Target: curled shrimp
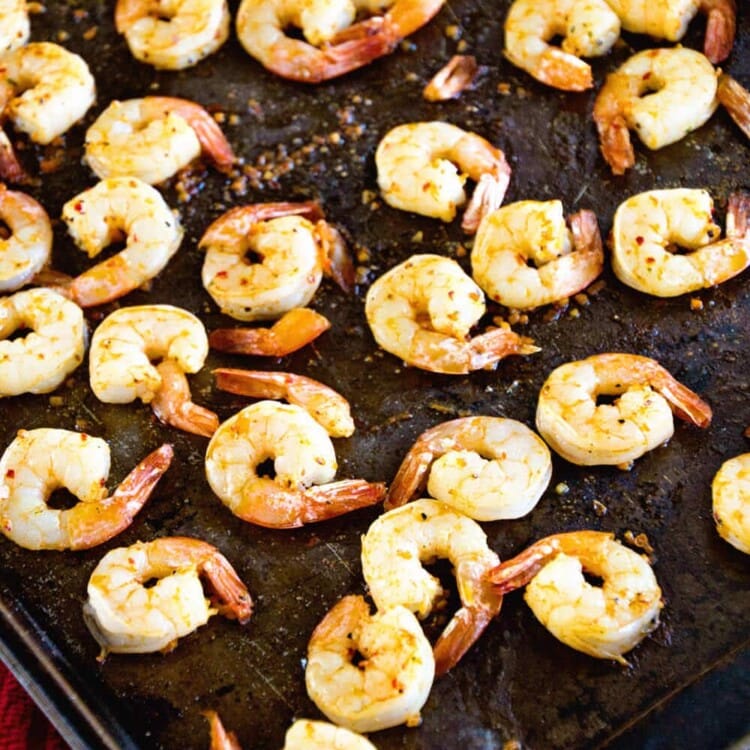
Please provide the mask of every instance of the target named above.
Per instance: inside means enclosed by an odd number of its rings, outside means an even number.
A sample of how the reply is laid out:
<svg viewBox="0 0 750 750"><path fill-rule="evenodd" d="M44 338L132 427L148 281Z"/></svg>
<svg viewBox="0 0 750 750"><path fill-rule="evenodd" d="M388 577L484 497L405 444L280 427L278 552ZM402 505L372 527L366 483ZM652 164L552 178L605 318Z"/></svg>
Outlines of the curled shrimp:
<svg viewBox="0 0 750 750"><path fill-rule="evenodd" d="M111 102L85 133L85 161L100 179L111 177L134 177L150 184L162 183L203 154L220 171L229 172L235 161L233 150L217 123L205 109L195 102L175 97L149 96L142 98Z"/></svg>
<svg viewBox="0 0 750 750"><path fill-rule="evenodd" d="M308 695L326 717L334 723L356 732L371 732L403 724L414 727L421 722L420 711L427 699L435 676L435 663L430 645L416 617L407 609L399 605L371 614L369 607L362 596L346 596L331 609L313 631L308 646L305 679ZM361 654L362 660L356 665L352 661L355 654Z"/></svg>
<svg viewBox="0 0 750 750"><path fill-rule="evenodd" d="M127 528L148 499L159 480L169 467L173 454L172 446L165 444L144 458L125 478L111 495L107 496L106 483L110 468L110 448L104 440L86 434L59 429L40 428L29 430L20 430L0 459L0 531L17 544L31 550L54 549L88 549L107 541ZM72 508L61 510L48 507L47 503L51 493L60 488L66 488L80 501Z"/></svg>
<svg viewBox="0 0 750 750"><path fill-rule="evenodd" d="M471 253L472 276L490 298L508 307L519 309L529 309L563 300L584 289L596 279L603 270L604 258L603 247L595 214L587 210L580 211L569 217L570 230L566 225L561 201L523 201L504 206L489 214L480 224Z"/></svg>
<svg viewBox="0 0 750 750"><path fill-rule="evenodd" d="M186 374L198 372L203 365L208 352L207 336L200 320L188 311L169 305L144 305L119 308L106 317L94 331L89 356L89 374L91 388L98 399L106 403L129 403L137 399L150 404L160 420L177 428L210 438L218 426L218 417L212 412L192 402ZM161 360L155 366L151 360Z"/></svg>
<svg viewBox="0 0 750 750"><path fill-rule="evenodd" d="M282 314L270 327L238 328L220 328L212 330L209 335L209 344L211 348L225 352L258 356L284 357L309 344L331 327L330 321L324 316L309 308L303 307L295 307Z"/></svg>
<svg viewBox="0 0 750 750"><path fill-rule="evenodd" d="M0 182L0 222L9 228L10 234L6 237L0 236L0 292L10 292L18 289L30 281L49 261L51 252L53 235L49 218L44 208L30 196L20 192L9 190Z"/></svg>
<svg viewBox="0 0 750 750"><path fill-rule="evenodd" d="M651 567L646 558L618 542L611 533L585 530L552 535L537 541L517 556L504 562L492 571L488 577L502 595L525 584L525 599L539 621L560 641L573 648L596 658L612 659L627 666L623 654L631 650L647 635L657 627L662 603L661 590ZM584 572L602 579L602 586L593 586L584 578Z"/></svg>
<svg viewBox="0 0 750 750"><path fill-rule="evenodd" d="M0 298L0 396L14 396L24 393L48 393L58 387L83 361L88 335L88 331L82 310L79 306L51 290L38 288L17 292L12 295ZM12 334L29 329L26 335L11 339Z"/></svg>
<svg viewBox="0 0 750 750"><path fill-rule="evenodd" d="M150 542L141 542L109 551L96 566L89 579L84 614L87 626L102 648L103 653L146 653L173 650L179 639L205 624L211 616L218 613L245 625L252 613L252 601L247 589L232 566L216 547L201 540L185 537L163 537ZM201 580L207 582L213 601L207 601ZM143 585L157 579L152 586Z"/></svg>
<svg viewBox="0 0 750 750"><path fill-rule="evenodd" d="M238 8L236 23L238 38L247 52L269 70L283 78L310 83L316 83L334 78L355 70L392 51L400 41L426 24L438 13L446 0L326 0L305 3L301 0L243 0ZM304 39L294 39L283 32L288 25L300 30ZM360 12L370 13L371 17L353 24Z"/></svg>
<svg viewBox="0 0 750 750"><path fill-rule="evenodd" d="M634 129L648 149L659 149L681 139L690 132L700 127L711 117L717 106L717 72L705 56L694 50L679 47L645 50L635 54L614 72L608 75L595 100L593 115L599 135L601 151L615 175L621 175L636 162L628 128Z"/></svg>
<svg viewBox="0 0 750 750"><path fill-rule="evenodd" d="M476 641L501 607L502 597L496 594L486 580L487 573L499 564L498 556L487 546L486 536L478 523L444 503L428 498L423 498L386 512L374 521L362 539L362 572L372 598L379 610L386 611L395 606L403 606L423 619L443 603L445 594L440 580L429 573L423 566L441 558L448 559L453 567L462 606L454 615L434 645L436 675L442 675L452 668Z"/></svg>
<svg viewBox="0 0 750 750"><path fill-rule="evenodd" d="M602 56L609 51L620 36L620 19L604 0L514 0L505 21L505 56L514 64L544 84L567 91L582 91L593 87L592 67L579 58ZM561 47L552 46L548 41L557 35L563 38Z"/></svg>
<svg viewBox="0 0 750 750"><path fill-rule="evenodd" d="M247 205L232 209L213 222L202 237L200 245L206 252L202 273L203 285L224 313L243 321L275 319L294 308L305 306L312 298L326 272L347 292L352 288L354 277L354 268L342 237L333 226L324 221L319 205L310 201L299 203L285 202ZM245 259L249 251L260 257L260 262L249 262Z"/></svg>
<svg viewBox="0 0 750 750"><path fill-rule="evenodd" d="M115 7L115 25L118 32L124 35L130 51L136 59L160 69L177 70L191 67L220 48L229 36L230 14L226 0L117 0Z"/></svg>
<svg viewBox="0 0 750 750"><path fill-rule="evenodd" d="M724 74L720 76L717 92L717 96L719 101L748 138L750 138L750 92L730 76Z"/></svg>
<svg viewBox="0 0 750 750"><path fill-rule="evenodd" d="M333 437L347 437L352 435L355 429L348 401L339 393L321 382L305 376L284 372L255 371L230 368L220 368L213 371L217 388L236 394L261 399L283 399L304 409Z"/></svg>
<svg viewBox="0 0 750 750"><path fill-rule="evenodd" d="M82 308L106 303L130 293L160 273L180 246L183 235L181 224L157 190L139 179L122 177L105 179L71 199L63 206L62 218L76 244L91 257L95 257L111 243L125 239L126 245L123 250L79 275L68 284L66 291Z"/></svg>
<svg viewBox="0 0 750 750"><path fill-rule="evenodd" d="M726 460L721 466L712 480L712 503L713 515L719 535L737 549L750 555L750 452Z"/></svg>
<svg viewBox="0 0 750 750"><path fill-rule="evenodd" d="M234 514L246 521L269 528L291 528L331 518L379 502L385 495L384 484L352 479L333 482L338 466L333 446L326 430L301 407L264 400L246 407L219 426L209 443L206 454L206 475L212 490ZM275 476L259 476L258 466L269 459L273 460Z"/></svg>
<svg viewBox="0 0 750 750"><path fill-rule="evenodd" d="M493 369L501 358L513 354L525 355L538 351L531 341L506 328L496 328L471 338L469 332L485 312L484 293L454 260L439 255L423 254L414 256L389 270L375 281L367 292L365 306L367 321L377 344L410 365L429 371L450 374L463 374L480 369Z"/></svg>
<svg viewBox="0 0 750 750"><path fill-rule="evenodd" d="M386 202L393 207L449 222L454 219L457 207L465 204L467 199L464 187L467 177L475 181L476 186L464 212L462 227L467 233L475 232L482 218L501 205L510 180L511 170L502 151L480 136L445 122L431 121L404 124L391 129L380 141L375 154L378 184Z"/></svg>
<svg viewBox="0 0 750 750"><path fill-rule="evenodd" d="M626 199L616 210L612 232L612 268L622 282L642 292L661 297L671 297L714 286L736 276L750 266L750 193L733 193L728 202L725 239L719 239L722 230L713 221L713 201L706 190L677 188L644 192ZM675 245L689 249L684 253L678 253L671 250Z"/></svg>
<svg viewBox="0 0 750 750"><path fill-rule="evenodd" d="M672 412L682 419L702 428L710 424L712 413L710 407L696 394L680 383L663 367L651 358L625 353L605 353L561 365L548 376L540 392L536 414L536 427L550 447L567 460L578 465L615 465L628 470L632 461L669 440L674 432ZM613 403L596 404L599 395L618 397Z"/></svg>
<svg viewBox="0 0 750 750"><path fill-rule="evenodd" d="M26 0L0 0L0 18L2 22L0 26L0 56L25 45L28 41L30 34L30 23Z"/></svg>
<svg viewBox="0 0 750 750"><path fill-rule="evenodd" d="M532 510L548 486L552 473L551 456L545 443L530 429L518 421L499 417L477 416L456 419L438 424L421 434L405 456L391 485L384 505L386 509L398 507L420 495L426 487L429 495L479 521L519 518Z"/></svg>

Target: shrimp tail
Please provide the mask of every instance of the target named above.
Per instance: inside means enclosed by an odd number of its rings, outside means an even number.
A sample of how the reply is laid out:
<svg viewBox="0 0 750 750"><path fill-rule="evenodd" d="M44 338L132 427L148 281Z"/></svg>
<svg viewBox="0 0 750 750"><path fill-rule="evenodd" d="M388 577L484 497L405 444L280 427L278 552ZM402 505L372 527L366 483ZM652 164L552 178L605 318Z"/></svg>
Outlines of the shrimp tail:
<svg viewBox="0 0 750 750"><path fill-rule="evenodd" d="M433 646L433 653L435 660L435 673L436 677L442 676L455 666L463 656L478 639L491 621L494 615L487 610L463 608L455 614Z"/></svg>
<svg viewBox="0 0 750 750"><path fill-rule="evenodd" d="M330 321L324 316L308 308L293 308L287 312L269 328L262 327L250 328L228 328L216 329L209 334L209 344L211 348L225 352L258 356L284 357L306 346L331 327Z"/></svg>
<svg viewBox="0 0 750 750"><path fill-rule="evenodd" d="M247 588L228 561L220 554L214 554L203 565L202 570L211 586L215 595L212 605L216 607L221 614L229 619L235 619L243 625L249 621L253 611L253 604L251 596Z"/></svg>
<svg viewBox="0 0 750 750"><path fill-rule="evenodd" d="M487 577L497 593L503 595L522 587L529 583L546 564L552 558L562 551L561 543L555 539L549 539L534 544L513 558L507 560L489 571Z"/></svg>
<svg viewBox="0 0 750 750"><path fill-rule="evenodd" d="M213 710L207 710L202 713L210 723L210 746L209 750L242 750L242 749L236 736L233 732L229 732L225 729L217 712Z"/></svg>
<svg viewBox="0 0 750 750"><path fill-rule="evenodd" d="M699 7L700 11L707 15L707 22L704 45L704 55L715 65L725 60L731 54L736 34L736 14L737 10L735 0L702 0Z"/></svg>
<svg viewBox="0 0 750 750"><path fill-rule="evenodd" d="M113 256L82 273L73 280L70 286L71 297L80 307L87 308L108 303L136 289L132 281L132 268L122 256L118 254Z"/></svg>
<svg viewBox="0 0 750 750"><path fill-rule="evenodd" d="M428 477L428 471L435 457L434 451L429 448L422 448L419 440L412 448L401 464L388 490L384 504L384 510L390 510L405 504L422 492L426 486Z"/></svg>
<svg viewBox="0 0 750 750"><path fill-rule="evenodd" d="M731 194L728 201L726 227L726 234L733 244L741 244L747 246L750 229L750 194L743 192Z"/></svg>
<svg viewBox="0 0 750 750"><path fill-rule="evenodd" d="M479 71L479 67L474 56L457 54L453 56L445 66L438 71L423 90L423 97L429 101L445 101L457 97L473 83Z"/></svg>
<svg viewBox="0 0 750 750"><path fill-rule="evenodd" d="M701 428L705 428L710 425L712 417L711 407L696 394L678 382L674 381L658 387L658 391L665 397L676 416Z"/></svg>
<svg viewBox="0 0 750 750"><path fill-rule="evenodd" d="M574 55L553 47L549 47L542 54L538 65L533 74L542 83L561 90L579 92L592 88L593 84L592 71L590 65Z"/></svg>
<svg viewBox="0 0 750 750"><path fill-rule="evenodd" d="M470 370L493 369L498 361L509 355L526 355L538 352L540 348L535 346L532 339L522 336L506 328L495 328L473 338L469 341L470 355Z"/></svg>
<svg viewBox="0 0 750 750"><path fill-rule="evenodd" d="M321 220L316 225L315 233L320 245L324 272L332 278L345 293L353 292L356 275L354 265L343 237L339 231L325 221Z"/></svg>
<svg viewBox="0 0 750 750"><path fill-rule="evenodd" d="M495 210L502 204L510 181L511 169L503 157L501 165L490 173L486 173L481 176L475 188L462 218L462 228L464 232L471 234L476 232L482 219Z"/></svg>
<svg viewBox="0 0 750 750"><path fill-rule="evenodd" d="M750 92L729 75L724 74L720 76L717 91L717 96L720 102L725 108L735 122L745 134L750 139Z"/></svg>
<svg viewBox="0 0 750 750"><path fill-rule="evenodd" d="M356 510L376 504L384 499L386 492L385 484L379 482L375 483L360 479L349 479L310 488L305 492L305 496L312 502L304 507L301 517L301 524L326 520Z"/></svg>
<svg viewBox="0 0 750 750"><path fill-rule="evenodd" d="M28 184L32 181L30 177L19 161L11 143L6 133L0 127L0 178L8 183L21 184Z"/></svg>

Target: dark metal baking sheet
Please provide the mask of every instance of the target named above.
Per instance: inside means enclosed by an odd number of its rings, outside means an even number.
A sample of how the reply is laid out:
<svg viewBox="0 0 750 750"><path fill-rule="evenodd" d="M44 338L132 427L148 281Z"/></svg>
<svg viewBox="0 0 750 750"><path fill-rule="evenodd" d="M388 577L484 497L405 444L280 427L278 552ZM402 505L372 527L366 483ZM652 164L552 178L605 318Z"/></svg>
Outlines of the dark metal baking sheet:
<svg viewBox="0 0 750 750"><path fill-rule="evenodd" d="M485 524L491 546L505 559L545 533L584 527L647 534L655 550L655 567L666 601L661 627L632 653L628 669L584 656L557 643L535 620L518 595L507 597L499 617L457 668L435 683L418 729L395 728L371 737L381 750L456 747L493 750L514 739L527 748L669 747L669 706L677 705L677 721L693 722L696 741L721 718L722 700L705 689L693 703L662 705L727 660L739 666L723 686L746 695L750 608L750 561L717 537L711 520L709 482L723 460L749 449L742 432L750 422L747 352L750 347L750 295L747 272L720 287L693 295L704 307L693 311L688 297L660 301L627 289L605 270L605 287L585 304L576 302L556 316L539 310L519 330L535 338L543 350L533 357L504 360L496 370L463 377L437 376L405 367L375 346L365 324L362 297L374 277L414 252L439 252L467 262L461 229L363 201L364 191L376 191L373 151L386 130L399 122L441 118L478 132L505 150L514 171L507 200L562 198L567 209L593 208L607 234L616 205L627 195L653 187L692 186L709 188L721 206L731 191L748 187L749 145L724 112L678 144L653 154L637 145L638 166L622 178L612 178L599 154L590 115L594 93L566 94L541 87L501 58L502 24L509 2L457 0L393 55L337 81L311 88L274 78L246 55L233 37L218 53L188 72L156 72L133 61L111 24L112 3L54 2L32 21L34 39L60 40L87 59L98 82L98 106L66 138L60 168L30 190L56 218L64 201L95 181L80 159L85 128L110 99L157 93L185 96L228 113L224 129L248 166L245 195L211 170L200 176L198 193L184 206L167 190L169 204L178 207L187 230L181 251L151 286L119 303L170 302L197 312L210 328L229 324L201 288L198 240L209 222L232 204L317 197L330 218L369 254L356 295L347 297L326 281L312 303L334 326L311 347L276 362L212 354L203 372L191 379L196 399L228 418L245 401L213 390L210 369L219 365L289 369L330 383L350 399L358 426L353 438L336 441L341 476L390 481L405 450L422 430L455 414L509 415L532 426L537 393L549 370L565 361L612 348L652 355L711 403L715 417L707 432L679 424L669 445L639 459L632 471L576 467L556 458L551 486L533 513L519 521ZM256 528L235 519L212 494L202 474L206 441L156 424L147 407L101 405L90 393L84 364L58 392L63 403L54 407L46 395L4 399L0 442L6 446L17 428L53 426L87 430L112 442L112 482L122 477L139 458L165 440L175 444L175 462L132 527L105 546L83 553L33 553L0 539L0 653L44 704L75 747L205 748L209 738L203 710L216 708L247 749L279 748L293 718L320 716L303 689L303 662L308 635L329 607L344 594L364 592L359 561L359 538L379 512L375 508L298 530L277 532ZM194 534L219 546L248 583L258 607L247 627L215 617L168 655L110 656L102 665L80 614L89 573L107 549L167 534ZM454 101L438 104L422 101L420 88L462 44L485 68L476 86ZM738 43L725 68L750 85L750 17L741 7ZM54 265L74 274L89 264L57 225ZM627 36L626 43L594 66L597 82L645 39ZM702 746L725 745L748 729L745 722L727 719ZM684 44L700 47L702 21L696 20ZM87 314L92 327L113 306ZM562 481L571 488L564 496L553 490ZM595 500L607 507L606 515L596 514ZM33 149L24 156L32 166L38 157Z"/></svg>

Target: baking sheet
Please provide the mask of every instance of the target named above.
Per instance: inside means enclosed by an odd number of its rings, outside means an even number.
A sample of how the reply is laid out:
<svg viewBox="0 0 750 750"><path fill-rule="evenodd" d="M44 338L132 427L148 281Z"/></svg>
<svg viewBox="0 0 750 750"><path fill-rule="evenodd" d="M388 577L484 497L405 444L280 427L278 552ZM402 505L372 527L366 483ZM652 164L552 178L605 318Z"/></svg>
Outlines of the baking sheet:
<svg viewBox="0 0 750 750"><path fill-rule="evenodd" d="M721 204L734 189L747 188L748 143L723 111L680 143L652 154L637 144L638 166L621 179L612 177L599 154L590 114L594 93L567 94L542 87L498 56L507 1L448 3L437 18L389 57L337 81L311 88L274 78L248 57L233 37L218 53L188 72L157 72L135 62L111 26L112 3L50 3L32 22L34 40L60 40L87 60L98 82L98 106L66 138L59 169L30 190L56 218L64 202L95 180L80 160L85 128L109 101L152 93L185 96L228 114L223 127L246 166L246 180L236 184L209 170L195 178L196 195L181 205L173 189L165 191L169 204L179 208L186 231L182 249L148 289L131 294L119 304L174 303L198 313L209 329L233 323L219 313L200 285L201 254L196 245L208 223L232 205L247 202L317 198L359 251L368 250L356 295L348 297L326 280L312 303L334 326L312 346L275 362L212 353L203 371L191 379L195 399L227 418L247 401L213 390L210 370L218 365L288 370L312 376L339 389L351 402L358 429L353 438L335 441L342 476L390 481L406 449L423 429L455 415L505 415L532 425L537 394L548 372L565 361L615 349L653 356L711 403L715 420L706 432L680 424L668 446L639 459L630 473L604 467L579 468L555 458L553 481L536 509L523 520L484 524L491 545L504 560L542 535L578 527L647 534L655 553L655 570L666 600L660 628L631 654L628 669L584 656L556 642L534 619L518 594L506 597L501 614L458 667L435 683L418 729L395 728L371 736L381 750L454 747L494 750L513 740L528 748L579 748L605 745L646 713L721 662L747 650L750 636L750 562L718 537L711 518L709 482L723 460L747 450L750 297L746 273L714 290L670 300L653 299L623 287L607 267L601 292L554 315L541 309L518 329L543 347L534 357L506 359L496 370L463 377L438 376L405 367L374 344L363 317L363 297L373 278L414 252L438 252L468 262L460 228L369 203L376 186L373 152L384 132L400 122L442 118L479 133L503 148L514 170L507 200L562 198L566 209L593 208L606 236L615 207L628 195L652 187L706 186ZM176 460L131 528L106 545L84 553L30 552L0 539L0 596L4 655L68 722L62 729L90 747L205 748L209 741L204 709L216 709L246 748L279 748L293 718L321 716L304 692L303 663L308 635L327 610L344 594L365 592L359 561L360 538L379 511L375 508L298 530L273 533L236 520L213 496L202 474L206 441L157 424L146 407L101 405L89 391L84 364L57 393L63 403L53 407L47 395L4 399L1 444L8 445L16 429L49 426L86 430L113 443L112 484L164 440L174 443ZM168 655L110 656L102 665L80 614L89 573L107 549L169 534L195 535L219 546L248 584L258 607L247 627L215 617ZM461 45L485 67L477 85L455 101L438 104L421 100L421 88ZM750 20L740 9L738 43L725 68L750 85ZM75 274L90 264L57 225L54 266ZM647 40L628 36L627 43L594 66L596 81ZM703 21L696 20L684 44L700 47ZM87 313L92 328L114 305ZM690 298L700 299L703 310L691 310ZM23 157L36 166L34 149Z"/></svg>

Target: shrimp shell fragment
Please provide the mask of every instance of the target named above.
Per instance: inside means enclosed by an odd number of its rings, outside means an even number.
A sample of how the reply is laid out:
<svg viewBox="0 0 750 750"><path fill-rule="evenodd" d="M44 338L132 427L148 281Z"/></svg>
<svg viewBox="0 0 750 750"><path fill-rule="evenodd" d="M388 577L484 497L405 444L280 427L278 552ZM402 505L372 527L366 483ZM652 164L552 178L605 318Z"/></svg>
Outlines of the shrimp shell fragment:
<svg viewBox="0 0 750 750"><path fill-rule="evenodd" d="M105 555L91 574L87 588L88 598L84 606L84 618L91 632L105 653L145 653L170 650L176 646L177 640L203 625L217 612L244 625L252 615L252 602L246 587L225 557L212 545L197 539L182 537L165 537L149 542L113 549ZM201 578L205 579L212 591L214 602L210 603L204 595ZM147 588L144 584L154 578L158 579L154 585Z"/></svg>
<svg viewBox="0 0 750 750"><path fill-rule="evenodd" d="M624 353L605 353L561 365L548 376L540 392L536 414L537 429L550 447L567 460L578 465L614 465L628 470L632 461L669 440L674 432L672 412L682 419L705 429L711 422L711 408L696 394L680 383L659 363L647 357ZM613 403L596 404L598 395L618 396Z"/></svg>
<svg viewBox="0 0 750 750"><path fill-rule="evenodd" d="M414 726L420 722L420 711L429 696L435 674L435 665L430 645L414 615L404 607L396 606L371 614L368 605L361 596L347 596L340 600L326 615L313 631L308 647L305 680L308 694L325 716L336 724L356 732L371 732L403 724ZM352 656L359 652L364 658L358 665L352 664Z"/></svg>
<svg viewBox="0 0 750 750"><path fill-rule="evenodd" d="M706 190L677 188L644 192L626 199L616 210L612 232L612 268L622 282L637 290L660 297L671 297L714 286L739 274L750 265L750 194L739 193L729 197L726 238L719 240L721 230L713 221L713 201ZM690 251L685 253L669 252L673 243Z"/></svg>
<svg viewBox="0 0 750 750"><path fill-rule="evenodd" d="M151 65L158 69L178 70L191 67L220 48L229 36L230 14L226 0L117 0L115 8L115 23L117 31L125 36L130 51L137 60Z"/></svg>
<svg viewBox="0 0 750 750"><path fill-rule="evenodd" d="M502 597L496 595L485 579L488 572L500 563L498 557L487 545L486 535L477 522L444 503L428 498L423 498L386 512L374 521L362 539L362 571L372 598L379 610L385 611L396 606L403 606L424 620L444 599L445 593L441 582L422 566L446 557L452 564L462 605L448 624L434 646L436 674L440 675L450 670L476 641L501 607Z"/></svg>
<svg viewBox="0 0 750 750"><path fill-rule="evenodd" d="M712 501L713 515L719 535L738 550L750 555L750 452L726 460L715 475L712 484Z"/></svg>
<svg viewBox="0 0 750 750"><path fill-rule="evenodd" d="M661 590L651 567L646 558L618 542L611 533L586 530L557 534L541 539L516 557L506 561L488 575L503 594L526 584L525 599L539 621L560 641L573 648L596 658L612 659L627 666L623 654L632 649L657 626L662 603ZM589 584L583 575L584 571L603 580L601 587Z"/></svg>
<svg viewBox="0 0 750 750"><path fill-rule="evenodd" d="M88 336L88 332L83 313L79 306L53 291L41 288L17 292L0 299L0 380L0 396L14 396L24 393L47 393L58 387L83 361ZM7 338L17 331L24 328L32 329L27 335L11 340Z"/></svg>

